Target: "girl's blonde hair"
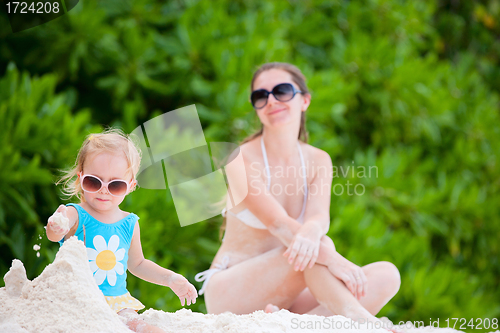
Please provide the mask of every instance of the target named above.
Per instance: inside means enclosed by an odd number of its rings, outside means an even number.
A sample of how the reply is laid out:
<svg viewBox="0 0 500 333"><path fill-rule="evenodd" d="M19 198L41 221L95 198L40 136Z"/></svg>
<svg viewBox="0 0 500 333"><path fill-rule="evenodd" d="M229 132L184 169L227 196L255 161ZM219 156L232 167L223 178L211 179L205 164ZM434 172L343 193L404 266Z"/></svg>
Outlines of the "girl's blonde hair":
<svg viewBox="0 0 500 333"><path fill-rule="evenodd" d="M85 201L80 183L76 177L79 172L83 172L84 163L90 156L105 152L116 154L123 153L128 163L127 174L131 174L134 180L140 167L141 156L141 152L135 138L130 135L125 134L122 130L114 128L109 128L101 133L94 133L87 136L80 149L75 163L73 167L67 171L63 171L64 175L55 184L63 183L62 193L69 198L75 196L82 201ZM135 187L130 190L135 190Z"/></svg>

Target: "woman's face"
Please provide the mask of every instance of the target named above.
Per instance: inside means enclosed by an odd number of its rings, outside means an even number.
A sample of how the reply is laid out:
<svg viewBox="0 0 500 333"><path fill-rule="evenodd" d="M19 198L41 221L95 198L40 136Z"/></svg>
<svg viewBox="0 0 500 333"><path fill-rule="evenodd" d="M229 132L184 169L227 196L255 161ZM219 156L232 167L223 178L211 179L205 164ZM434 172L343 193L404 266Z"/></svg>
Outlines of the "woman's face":
<svg viewBox="0 0 500 333"><path fill-rule="evenodd" d="M306 111L310 103L310 95L298 93L289 101L285 102L278 101L272 94L269 94L267 103L263 108L255 110L261 122L264 126L271 127L281 126L289 124L291 126L299 128L300 124L301 113ZM291 83L297 90L301 90L293 80L291 74L286 71L279 69L271 69L261 73L255 80L252 91L260 89L264 89L270 92L277 85L281 83Z"/></svg>

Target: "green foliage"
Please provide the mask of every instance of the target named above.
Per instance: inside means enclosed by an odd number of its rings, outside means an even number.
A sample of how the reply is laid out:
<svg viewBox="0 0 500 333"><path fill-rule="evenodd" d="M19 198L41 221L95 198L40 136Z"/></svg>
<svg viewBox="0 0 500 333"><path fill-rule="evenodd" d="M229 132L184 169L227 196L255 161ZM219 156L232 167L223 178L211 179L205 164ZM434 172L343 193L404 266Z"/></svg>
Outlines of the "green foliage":
<svg viewBox="0 0 500 333"><path fill-rule="evenodd" d="M54 258L54 249L48 249L43 227L46 220L60 203L53 184L55 175L59 175L58 169L68 164L75 156L86 130L91 129L89 111L82 110L76 115L72 115L70 110L74 102L75 95L72 91L56 94L55 89L57 78L52 74L31 78L28 73L21 74L11 62L7 68L6 75L0 79L0 139L2 145L0 152L0 240L0 251L2 255L0 270L6 273L14 257L24 261L30 278L40 273L49 259ZM41 244L43 249L41 258L35 257L34 244Z"/></svg>
<svg viewBox="0 0 500 333"><path fill-rule="evenodd" d="M208 141L237 142L254 131L259 124L248 102L250 77L258 65L270 61L294 62L306 74L313 101L307 113L311 144L330 153L335 167L355 168L356 172L333 178L338 190L343 187L343 195L332 195L330 234L339 252L360 266L383 259L394 263L402 274L402 287L397 296L380 312L395 321L418 320L457 318L500 317L499 207L500 198L498 69L500 43L496 38L500 26L496 19L500 6L498 0L475 2L441 1L437 2L376 0L354 1L181 1L137 1L82 2L68 14L47 24L16 34L4 34L0 40L0 69L12 59L21 68L40 75L51 72L40 79L19 78L11 64L0 85L1 142L6 142L0 150L0 177L5 185L0 191L2 274L13 257L22 258L34 277L52 257L58 245L42 246L42 260L26 256L48 215L58 206L57 191L51 184L58 169L72 164L87 124L111 124L130 131L148 119L167 111L195 103ZM138 190L127 197L121 207L140 216L143 249L146 257L187 277L191 282L196 273L208 268L218 246L219 216L208 221L180 228L169 191ZM172 291L129 276L129 290L148 307L171 311L181 308ZM364 195L348 195L346 181L359 189L364 188ZM205 312L202 298L191 309ZM358 173L360 167L366 167L366 175ZM24 81L31 82L29 91Z"/></svg>

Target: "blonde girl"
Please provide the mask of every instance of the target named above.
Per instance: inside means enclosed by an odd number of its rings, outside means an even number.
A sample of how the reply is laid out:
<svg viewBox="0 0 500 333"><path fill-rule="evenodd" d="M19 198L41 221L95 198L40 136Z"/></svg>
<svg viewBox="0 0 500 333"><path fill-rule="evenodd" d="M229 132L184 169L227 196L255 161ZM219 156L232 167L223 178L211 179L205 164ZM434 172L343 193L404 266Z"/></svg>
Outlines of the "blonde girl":
<svg viewBox="0 0 500 333"><path fill-rule="evenodd" d="M141 157L140 151L130 138L118 129L109 129L102 133L88 135L79 152L74 167L65 174L58 183L63 182L64 192L70 197L75 196L80 200L79 204L61 205L48 220L46 231L49 240L62 244L65 240L74 235L84 242L87 249L89 264L95 280L109 305L119 314L127 317L127 326L137 332L164 332L157 327L150 326L138 318L137 311L145 307L142 303L130 295L126 288L126 270L146 281L171 288L180 299L182 305L195 303L197 295L195 287L183 276L164 268L145 258L142 251L138 216L132 213L122 211L119 207L125 196L136 188L137 182L135 178L139 169Z"/></svg>

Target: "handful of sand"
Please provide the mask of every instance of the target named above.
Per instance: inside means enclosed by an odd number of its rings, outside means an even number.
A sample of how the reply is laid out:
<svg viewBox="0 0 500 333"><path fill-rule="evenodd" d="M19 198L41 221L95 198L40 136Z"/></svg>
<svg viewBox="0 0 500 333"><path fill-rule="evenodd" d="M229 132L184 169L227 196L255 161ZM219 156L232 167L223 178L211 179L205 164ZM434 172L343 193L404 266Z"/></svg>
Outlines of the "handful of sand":
<svg viewBox="0 0 500 333"><path fill-rule="evenodd" d="M53 222L54 226L56 226L67 232L68 230L69 232L69 219L59 212L57 212L52 216L51 221Z"/></svg>

